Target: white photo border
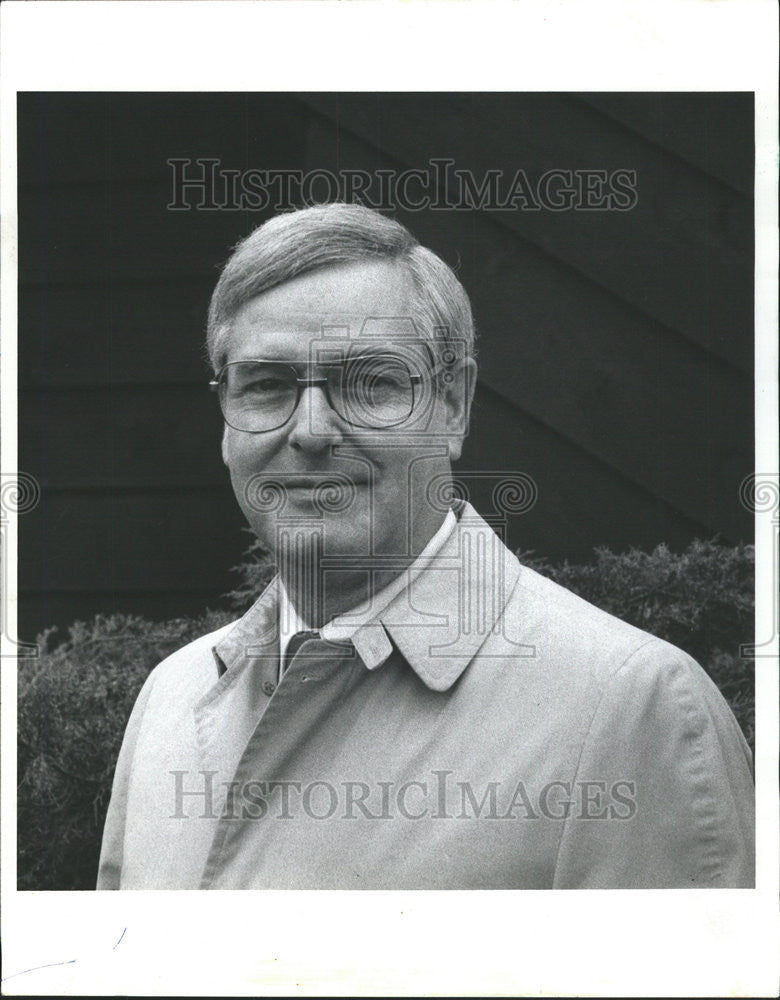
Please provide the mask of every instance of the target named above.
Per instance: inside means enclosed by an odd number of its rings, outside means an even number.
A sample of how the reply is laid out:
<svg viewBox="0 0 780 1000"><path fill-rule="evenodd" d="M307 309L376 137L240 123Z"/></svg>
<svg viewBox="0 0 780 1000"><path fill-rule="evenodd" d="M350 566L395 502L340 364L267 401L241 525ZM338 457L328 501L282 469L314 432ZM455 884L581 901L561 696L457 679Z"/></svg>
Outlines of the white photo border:
<svg viewBox="0 0 780 1000"><path fill-rule="evenodd" d="M2 848L3 990L9 995L589 995L617 996L772 995L776 992L778 911L777 658L756 660L757 889L749 890L578 892L196 892L50 893L16 891L16 681L11 658L2 659ZM335 0L244 2L11 2L0 7L2 286L2 469L4 477L17 471L16 354L16 96L19 91L376 91L753 91L756 102L756 473L777 479L777 18L772 0L622 0L513 2L339 2ZM757 639L774 627L775 564L760 512L757 516ZM15 634L16 529L11 517L6 544L8 628Z"/></svg>

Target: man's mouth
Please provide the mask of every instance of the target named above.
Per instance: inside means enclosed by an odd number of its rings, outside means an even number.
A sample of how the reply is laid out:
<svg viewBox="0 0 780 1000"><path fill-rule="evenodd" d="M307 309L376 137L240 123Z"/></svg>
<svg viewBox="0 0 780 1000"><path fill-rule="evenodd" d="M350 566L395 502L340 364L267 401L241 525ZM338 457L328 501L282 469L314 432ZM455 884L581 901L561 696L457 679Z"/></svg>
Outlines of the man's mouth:
<svg viewBox="0 0 780 1000"><path fill-rule="evenodd" d="M372 480L367 476L355 478L341 471L288 473L283 471L276 473L267 470L250 478L246 483L244 493L248 507L265 515L282 512L286 503L298 505L313 506L323 513L346 515L357 497L364 495Z"/></svg>
<svg viewBox="0 0 780 1000"><path fill-rule="evenodd" d="M348 516L359 495L363 495L368 485L368 479L355 479L342 473L315 475L310 474L286 475L277 481L277 488L289 504L317 510L321 514Z"/></svg>
<svg viewBox="0 0 780 1000"><path fill-rule="evenodd" d="M286 476L278 482L285 489L305 490L328 489L348 489L366 484L367 480L360 480L343 474L335 475L324 474L320 476L303 475L299 476Z"/></svg>

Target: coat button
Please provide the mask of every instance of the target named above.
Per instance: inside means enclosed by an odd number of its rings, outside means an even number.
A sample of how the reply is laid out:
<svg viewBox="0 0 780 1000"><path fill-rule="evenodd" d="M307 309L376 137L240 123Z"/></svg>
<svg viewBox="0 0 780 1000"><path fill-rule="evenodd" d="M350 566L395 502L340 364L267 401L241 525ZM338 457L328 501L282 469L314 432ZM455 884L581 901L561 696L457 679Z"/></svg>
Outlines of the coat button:
<svg viewBox="0 0 780 1000"><path fill-rule="evenodd" d="M276 689L276 684L270 681L263 682L263 692L268 696L272 695Z"/></svg>

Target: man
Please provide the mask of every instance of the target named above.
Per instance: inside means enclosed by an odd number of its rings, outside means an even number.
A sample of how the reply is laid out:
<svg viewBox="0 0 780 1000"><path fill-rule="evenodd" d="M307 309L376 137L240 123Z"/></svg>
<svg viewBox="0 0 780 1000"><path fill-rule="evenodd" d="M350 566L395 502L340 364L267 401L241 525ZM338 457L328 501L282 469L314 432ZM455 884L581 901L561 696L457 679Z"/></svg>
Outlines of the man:
<svg viewBox="0 0 780 1000"><path fill-rule="evenodd" d="M280 216L251 233L227 262L211 301L208 344L225 425L222 452L238 502L256 535L275 553L279 574L241 620L185 646L153 671L140 694L125 734L105 830L98 886L104 888L622 888L750 886L754 880L751 757L735 720L713 683L685 653L600 611L521 565L469 503L446 498L452 462L459 457L475 384L474 333L468 298L450 269L394 221L359 206L329 205Z"/></svg>

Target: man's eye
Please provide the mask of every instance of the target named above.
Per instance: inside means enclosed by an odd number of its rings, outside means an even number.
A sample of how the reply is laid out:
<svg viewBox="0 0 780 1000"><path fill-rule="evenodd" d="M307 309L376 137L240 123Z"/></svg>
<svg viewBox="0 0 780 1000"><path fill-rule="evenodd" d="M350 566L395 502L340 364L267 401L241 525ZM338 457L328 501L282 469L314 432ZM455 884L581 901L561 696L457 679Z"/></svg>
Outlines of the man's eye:
<svg viewBox="0 0 780 1000"><path fill-rule="evenodd" d="M370 379L371 384L377 387L394 388L400 386L404 381L400 375L385 373L375 375L372 379Z"/></svg>
<svg viewBox="0 0 780 1000"><path fill-rule="evenodd" d="M250 393L260 395L266 395L285 391L290 389L290 385L286 380L269 376L250 383L242 387L241 391L244 393Z"/></svg>
<svg viewBox="0 0 780 1000"><path fill-rule="evenodd" d="M378 371L364 371L350 374L345 380L345 385L348 390L355 392L376 392L382 390L389 390L399 387L400 379L395 374Z"/></svg>
<svg viewBox="0 0 780 1000"><path fill-rule="evenodd" d="M351 383L368 386L396 386L408 381L409 375L407 368L401 363L386 359L377 359L367 358L357 360L348 367L345 372L346 380Z"/></svg>

